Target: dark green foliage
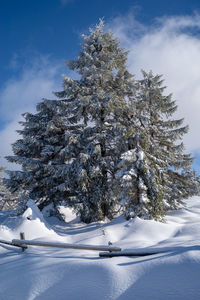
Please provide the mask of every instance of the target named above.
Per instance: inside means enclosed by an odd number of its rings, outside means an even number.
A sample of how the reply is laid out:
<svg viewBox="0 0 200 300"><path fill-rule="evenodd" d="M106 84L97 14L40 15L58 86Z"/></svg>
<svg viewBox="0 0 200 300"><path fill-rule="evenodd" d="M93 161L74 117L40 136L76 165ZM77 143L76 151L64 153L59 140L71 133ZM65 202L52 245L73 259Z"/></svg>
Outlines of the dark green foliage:
<svg viewBox="0 0 200 300"><path fill-rule="evenodd" d="M119 123L118 119L126 105L126 97L130 97L135 91L134 83L130 74L127 69L125 64L127 57L126 51L119 47L118 39L114 39L110 32L103 33L103 22L96 26L96 30L90 30L90 36L83 36L84 40L81 51L77 60L67 62L69 68L78 72L81 77L78 81L65 77L63 86L65 91L55 94L63 99L64 95L73 101L70 103L73 116L70 122L85 124L81 134L78 138L78 142L80 146L80 152L75 158L72 164L72 182L78 195L74 198L75 207L84 222L88 222L102 220L106 217L110 218L114 217L117 198L113 194L113 185L115 166L122 152L116 147L119 143Z"/></svg>
<svg viewBox="0 0 200 300"><path fill-rule="evenodd" d="M28 113L24 114L25 121L20 123L24 128L18 132L22 137L13 144L13 151L15 155L6 158L11 162L19 163L22 167L22 171L7 171L10 177L11 178L6 180L7 186L12 192L24 191L28 198L32 198L37 203L41 209L51 203L56 208L61 201L66 201L69 197L73 195L68 185L66 184L69 173L70 164L68 163L71 158L71 153L72 137L73 131L69 133L69 128L65 123L59 111L60 103L56 101L45 100L37 105L37 114L32 114Z"/></svg>
<svg viewBox="0 0 200 300"><path fill-rule="evenodd" d="M190 155L183 153L184 148L182 143L178 143L182 137L188 130L187 126L181 127L183 120L173 120L171 117L177 108L176 104L171 95L165 96L161 76L154 76L151 71L149 74L143 71L143 79L138 81L137 98L127 104L130 108L126 122L122 124L124 127L124 135L127 140L127 151L122 155L118 175L119 179L117 182L121 183L122 192L120 195L121 199L125 199L124 204L125 213L127 217L137 216L150 217L162 220L166 210L176 207L181 200L191 195L191 191L190 187L192 178L187 175L193 160Z"/></svg>

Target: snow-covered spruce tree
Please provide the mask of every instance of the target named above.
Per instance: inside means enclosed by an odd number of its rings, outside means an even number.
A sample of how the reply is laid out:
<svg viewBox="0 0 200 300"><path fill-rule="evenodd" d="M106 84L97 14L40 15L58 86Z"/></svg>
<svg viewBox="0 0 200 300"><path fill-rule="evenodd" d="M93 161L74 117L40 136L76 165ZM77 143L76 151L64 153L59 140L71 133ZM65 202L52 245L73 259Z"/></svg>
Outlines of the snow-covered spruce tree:
<svg viewBox="0 0 200 300"><path fill-rule="evenodd" d="M13 192L23 191L27 198L32 198L41 209L49 204L53 204L52 211L57 212L57 207L61 201L67 201L74 194L68 185L70 181L69 176L70 161L72 156L77 154L73 135L78 133L80 126L73 126L70 130L67 122L60 112L60 106L62 105L62 101L52 100L44 100L37 105L37 114L27 113L23 114L25 121L21 122L23 129L17 132L23 137L16 141L13 145L14 156L8 156L7 160L21 165L21 170L17 171L6 171L9 175L9 179L6 180L6 184L10 191ZM67 110L67 106L65 104L65 110Z"/></svg>
<svg viewBox="0 0 200 300"><path fill-rule="evenodd" d="M119 46L119 41L113 38L112 32L103 33L103 22L101 21L94 30L90 28L90 33L88 36L84 35L83 40L82 49L77 59L69 61L67 64L70 69L78 72L80 79L76 80L66 77L63 84L64 90L55 94L64 101L65 97L71 100L70 104L73 115L69 122L76 124L84 124L84 128L78 139L80 153L76 156L71 166L71 178L65 180L70 180L77 194L74 200L74 205L82 220L87 223L94 221L101 220L107 217L111 219L114 215L116 200L117 200L112 191L115 165L124 149L116 147L119 143L119 134L118 119L122 114L123 110L126 105L126 98L131 97L134 92L134 84L132 76L128 71L126 65L127 55L126 51Z"/></svg>
<svg viewBox="0 0 200 300"><path fill-rule="evenodd" d="M188 126L182 127L183 119L174 121L171 117L177 108L176 104L171 95L166 96L163 94L165 88L162 84L161 76L154 76L151 71L149 74L143 71L143 79L138 82L137 96L135 100L128 103L129 108L127 118L123 120L124 134L127 140L127 151L121 157L121 161L119 164L119 169L116 177L122 191L119 198L123 201L126 217L141 216L148 218L162 219L167 209L175 208L182 198L186 198L190 195L191 189L191 179L187 174L190 170L192 159L190 155L183 152L184 148L182 143L179 142L184 134L188 131Z"/></svg>

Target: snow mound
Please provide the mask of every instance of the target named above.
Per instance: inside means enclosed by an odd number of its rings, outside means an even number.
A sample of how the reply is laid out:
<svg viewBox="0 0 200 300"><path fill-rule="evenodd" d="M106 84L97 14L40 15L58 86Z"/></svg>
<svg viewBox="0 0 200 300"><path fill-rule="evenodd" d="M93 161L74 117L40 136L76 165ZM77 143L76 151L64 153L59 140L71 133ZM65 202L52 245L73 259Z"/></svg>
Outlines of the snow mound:
<svg viewBox="0 0 200 300"><path fill-rule="evenodd" d="M4 225L0 225L0 239L3 240L9 241L10 240L14 237L13 232L13 231L6 226Z"/></svg>
<svg viewBox="0 0 200 300"><path fill-rule="evenodd" d="M43 215L38 208L32 199L29 199L27 203L27 207L26 211L22 214L21 220L19 224L15 230L15 235L19 236L20 232L24 232L25 234L25 239L34 239L43 238L47 239L57 235L55 232L46 221L43 216Z"/></svg>
<svg viewBox="0 0 200 300"><path fill-rule="evenodd" d="M24 232L25 234L25 238L28 239L38 239L47 240L58 239L58 235L57 234L46 221L38 208L35 204L33 200L29 199L27 203L27 208L25 212L24 212L22 216L16 216L11 218L8 216L4 221L6 225L2 224L1 226L0 224L0 239L3 239L7 241L11 241L13 239L18 239L20 236L20 232ZM1 217L0 220L1 222Z"/></svg>
<svg viewBox="0 0 200 300"><path fill-rule="evenodd" d="M195 300L200 299L200 288L199 284L200 266L200 197L193 197L186 202L186 207L180 210L171 212L167 215L165 223L135 218L128 221L120 217L111 222L86 224L70 222L66 223L60 222L50 226L32 202L29 202L29 206L21 218L16 229L12 229L1 223L2 218L0 213L0 238L7 237L19 238L19 232L24 231L27 239L38 239L49 241L60 241L78 244L91 244L104 245L111 241L114 246L118 246L127 251L145 250L146 251L159 250L157 254L141 257L125 257L99 258L96 251L34 247L30 247L23 253L18 249L10 247L0 247L0 299L13 300L25 299L30 300L52 300L56 299L63 300L69 299L74 300L84 299L91 300L130 300L135 299L144 300L151 299L158 300L162 299L169 300Z"/></svg>
<svg viewBox="0 0 200 300"><path fill-rule="evenodd" d="M39 219L41 222L45 223L45 221L43 215L38 208L32 199L29 199L26 204L28 208L27 209L23 214L22 217L31 220Z"/></svg>
<svg viewBox="0 0 200 300"><path fill-rule="evenodd" d="M133 242L133 247L135 248L153 245L163 240L165 240L173 236L177 231L180 226L179 225L175 226L171 224L162 223L151 220L143 220L137 217L128 221L116 220L111 224L110 224L106 230L106 232L109 236L111 241L121 243L122 241L125 246L130 247L130 240L134 241Z"/></svg>

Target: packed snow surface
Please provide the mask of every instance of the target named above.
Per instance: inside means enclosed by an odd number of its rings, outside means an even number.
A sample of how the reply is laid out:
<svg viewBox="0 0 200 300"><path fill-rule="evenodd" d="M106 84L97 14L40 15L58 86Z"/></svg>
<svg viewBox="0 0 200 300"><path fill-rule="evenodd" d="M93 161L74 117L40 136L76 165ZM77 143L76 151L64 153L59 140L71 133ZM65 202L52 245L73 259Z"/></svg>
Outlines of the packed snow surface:
<svg viewBox="0 0 200 300"><path fill-rule="evenodd" d="M158 252L158 254L140 257L124 257L100 258L97 251L52 248L28 246L26 251L22 252L20 248L0 244L0 300L31 300L35 299L50 300L77 300L81 299L94 300L127 300L131 299L142 300L150 299L159 300L196 300L200 298L200 197L194 197L187 200L185 208L168 213L165 224L150 220L144 220L137 218L127 221L120 217L111 222L86 224L80 223L70 211L63 209L63 214L66 213L65 223L51 217L45 219L31 200L29 206L22 217L16 217L9 212L0 212L0 240L6 240L19 239L20 232L25 232L25 239L65 243L97 245L107 245L109 241L115 246L121 247L124 251L151 252Z"/></svg>

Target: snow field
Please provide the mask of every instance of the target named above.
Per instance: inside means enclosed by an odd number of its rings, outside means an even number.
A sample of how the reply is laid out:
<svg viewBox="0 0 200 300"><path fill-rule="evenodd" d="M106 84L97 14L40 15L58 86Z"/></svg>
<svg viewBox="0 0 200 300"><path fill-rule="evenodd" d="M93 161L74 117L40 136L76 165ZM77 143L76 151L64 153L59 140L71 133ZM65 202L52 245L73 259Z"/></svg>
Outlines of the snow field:
<svg viewBox="0 0 200 300"><path fill-rule="evenodd" d="M67 224L51 217L44 219L40 212L30 202L28 209L21 218L7 218L4 213L0 212L0 239L10 240L19 238L19 232L25 232L26 239L83 244L93 244L106 245L109 241L126 251L139 249L151 251L155 250L166 251L155 255L140 257L129 257L99 258L97 251L48 248L30 246L23 254L20 249L8 246L0 246L0 300L30 300L37 299L52 300L56 299L63 300L67 299L74 300L84 299L91 300L125 300L134 299L144 300L148 299L165 300L195 300L200 299L200 286L199 282L200 272L200 197L193 197L188 200L185 208L169 213L166 218L166 223L161 223L150 220L144 220L137 218L127 221L120 217L111 222L103 223L94 223L87 225L76 222L67 210L66 218Z"/></svg>

